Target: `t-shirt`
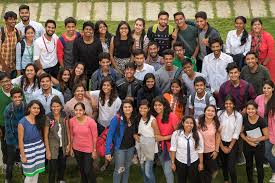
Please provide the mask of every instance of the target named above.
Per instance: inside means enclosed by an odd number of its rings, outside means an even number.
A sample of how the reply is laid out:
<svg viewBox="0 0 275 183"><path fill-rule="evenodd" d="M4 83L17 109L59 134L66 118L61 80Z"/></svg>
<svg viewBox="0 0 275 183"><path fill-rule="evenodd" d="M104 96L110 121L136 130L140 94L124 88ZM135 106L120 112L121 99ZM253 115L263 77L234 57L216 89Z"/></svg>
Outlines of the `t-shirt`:
<svg viewBox="0 0 275 183"><path fill-rule="evenodd" d="M216 137L216 128L214 122L210 123L212 124L206 125L206 129L202 130L203 129L199 129L199 131L201 134L203 138L204 144L204 153L209 153L215 151L216 139L215 141Z"/></svg>
<svg viewBox="0 0 275 183"><path fill-rule="evenodd" d="M135 141L133 136L135 133L135 125L133 124L129 127L126 123L124 131L124 135L120 146L120 149L128 149L134 146L135 145Z"/></svg>

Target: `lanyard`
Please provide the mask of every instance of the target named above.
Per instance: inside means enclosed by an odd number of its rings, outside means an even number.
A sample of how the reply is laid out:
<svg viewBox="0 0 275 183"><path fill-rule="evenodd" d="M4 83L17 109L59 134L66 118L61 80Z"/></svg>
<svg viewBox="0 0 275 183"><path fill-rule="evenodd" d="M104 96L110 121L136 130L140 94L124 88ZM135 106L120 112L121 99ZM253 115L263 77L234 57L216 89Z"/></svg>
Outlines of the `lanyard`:
<svg viewBox="0 0 275 183"><path fill-rule="evenodd" d="M54 42L54 47L52 51L49 51L45 41L44 36L42 36L43 42L48 53L52 53L55 49L55 45L56 47L55 39ZM53 38L52 37L52 39L53 39Z"/></svg>

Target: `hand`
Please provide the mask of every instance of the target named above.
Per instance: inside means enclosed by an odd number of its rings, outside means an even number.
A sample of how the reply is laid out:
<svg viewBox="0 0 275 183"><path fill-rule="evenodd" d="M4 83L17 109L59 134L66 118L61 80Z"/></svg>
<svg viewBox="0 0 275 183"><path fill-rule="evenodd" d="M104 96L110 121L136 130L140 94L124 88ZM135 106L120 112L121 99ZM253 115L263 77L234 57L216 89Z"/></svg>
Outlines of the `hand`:
<svg viewBox="0 0 275 183"><path fill-rule="evenodd" d="M112 159L111 155L105 155L105 159L110 162Z"/></svg>
<svg viewBox="0 0 275 183"><path fill-rule="evenodd" d="M211 155L211 157L213 160L217 158L218 154L218 152L214 151Z"/></svg>
<svg viewBox="0 0 275 183"><path fill-rule="evenodd" d="M223 152L226 154L229 154L231 151L232 150L228 147L225 147Z"/></svg>
<svg viewBox="0 0 275 183"><path fill-rule="evenodd" d="M97 157L97 153L98 152L94 151L92 153L92 159L94 159L94 161Z"/></svg>
<svg viewBox="0 0 275 183"><path fill-rule="evenodd" d="M199 163L198 167L198 171L202 171L204 168L204 167L203 163Z"/></svg>
<svg viewBox="0 0 275 183"><path fill-rule="evenodd" d="M246 141L250 146L255 147L258 145L254 142L252 142L248 140Z"/></svg>
<svg viewBox="0 0 275 183"><path fill-rule="evenodd" d="M134 135L134 139L138 142L140 142L140 136L136 134Z"/></svg>
<svg viewBox="0 0 275 183"><path fill-rule="evenodd" d="M70 151L70 156L73 157L74 157L74 153L72 148Z"/></svg>
<svg viewBox="0 0 275 183"><path fill-rule="evenodd" d="M265 59L262 63L263 67L264 66L268 65L269 61L269 59Z"/></svg>
<svg viewBox="0 0 275 183"><path fill-rule="evenodd" d="M171 163L171 169L175 172L176 171L176 167L175 163Z"/></svg>
<svg viewBox="0 0 275 183"><path fill-rule="evenodd" d="M173 33L172 34L172 39L175 40L176 40L178 31L178 29L175 29Z"/></svg>
<svg viewBox="0 0 275 183"><path fill-rule="evenodd" d="M24 154L21 158L21 162L23 163L27 163L27 159L25 155Z"/></svg>
<svg viewBox="0 0 275 183"><path fill-rule="evenodd" d="M208 37L207 39L203 39L202 42L202 44L205 44L203 45L208 46Z"/></svg>
<svg viewBox="0 0 275 183"><path fill-rule="evenodd" d="M47 160L51 160L51 153L48 149L48 151L46 151L46 158Z"/></svg>
<svg viewBox="0 0 275 183"><path fill-rule="evenodd" d="M251 141L249 142L257 143L258 142L257 139L247 136L247 140Z"/></svg>
<svg viewBox="0 0 275 183"><path fill-rule="evenodd" d="M69 143L66 147L66 152L65 150L66 155L69 155L70 153L70 147Z"/></svg>
<svg viewBox="0 0 275 183"><path fill-rule="evenodd" d="M192 56L191 58L193 59L196 64L197 62L196 57Z"/></svg>
<svg viewBox="0 0 275 183"><path fill-rule="evenodd" d="M39 71L38 69L37 76L40 76L43 72L44 74L44 70L40 69Z"/></svg>

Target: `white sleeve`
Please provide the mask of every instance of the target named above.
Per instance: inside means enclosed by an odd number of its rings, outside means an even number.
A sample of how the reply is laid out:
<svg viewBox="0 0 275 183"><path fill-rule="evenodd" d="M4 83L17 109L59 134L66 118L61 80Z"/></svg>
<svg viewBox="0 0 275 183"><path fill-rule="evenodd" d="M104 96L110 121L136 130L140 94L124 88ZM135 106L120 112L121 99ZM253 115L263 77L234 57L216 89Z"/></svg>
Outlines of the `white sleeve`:
<svg viewBox="0 0 275 183"><path fill-rule="evenodd" d="M34 42L34 50L33 57L33 61L39 60L41 51L41 48L40 50L38 39Z"/></svg>
<svg viewBox="0 0 275 183"><path fill-rule="evenodd" d="M230 53L230 36L231 36L230 32L228 32L226 40L226 53Z"/></svg>
<svg viewBox="0 0 275 183"><path fill-rule="evenodd" d="M173 132L171 139L171 144L170 151L175 151L173 152L177 151L177 138L178 130L177 130Z"/></svg>
<svg viewBox="0 0 275 183"><path fill-rule="evenodd" d="M241 130L243 122L243 118L241 114L236 111L234 112L237 113L236 116L237 114L236 119L237 117L236 121L236 125L235 130L233 134L233 137L231 138L238 140L239 138L239 137Z"/></svg>
<svg viewBox="0 0 275 183"><path fill-rule="evenodd" d="M202 135L201 136L200 132L198 132L199 136L199 145L197 149L198 154L199 153L203 153L204 151L204 143Z"/></svg>
<svg viewBox="0 0 275 183"><path fill-rule="evenodd" d="M248 35L247 41L246 41L243 55L246 56L246 55L251 49L251 45L252 39L251 35Z"/></svg>

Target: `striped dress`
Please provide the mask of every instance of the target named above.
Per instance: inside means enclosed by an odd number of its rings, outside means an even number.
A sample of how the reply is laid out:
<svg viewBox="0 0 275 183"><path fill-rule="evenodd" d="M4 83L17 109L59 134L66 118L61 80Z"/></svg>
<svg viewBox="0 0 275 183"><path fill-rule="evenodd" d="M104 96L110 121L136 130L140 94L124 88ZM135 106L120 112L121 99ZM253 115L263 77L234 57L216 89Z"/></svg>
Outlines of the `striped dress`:
<svg viewBox="0 0 275 183"><path fill-rule="evenodd" d="M27 159L27 163L22 163L23 172L25 176L33 176L37 174L45 171L45 147L41 137L41 135L36 125L31 124L25 117L20 120L19 125L21 123L24 128L24 140L23 138L24 146L24 151Z"/></svg>

